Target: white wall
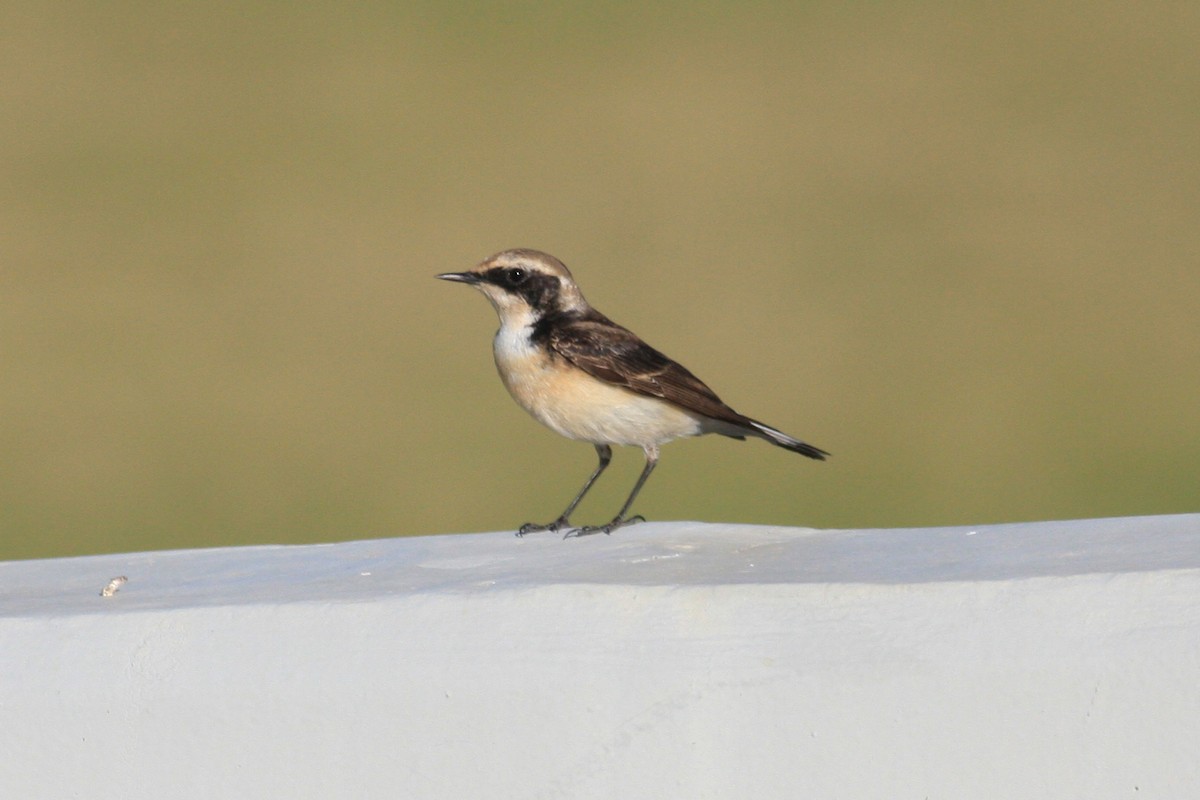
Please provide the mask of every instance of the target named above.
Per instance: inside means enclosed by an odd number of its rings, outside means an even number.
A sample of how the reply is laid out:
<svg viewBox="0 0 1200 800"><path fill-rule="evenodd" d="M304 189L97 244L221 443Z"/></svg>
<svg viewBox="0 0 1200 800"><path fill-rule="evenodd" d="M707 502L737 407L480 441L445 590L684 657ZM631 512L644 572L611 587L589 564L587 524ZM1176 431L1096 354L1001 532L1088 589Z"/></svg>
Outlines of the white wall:
<svg viewBox="0 0 1200 800"><path fill-rule="evenodd" d="M941 798L1186 798L1200 793L1200 515L922 530L834 531L684 523L644 524L604 536L562 542L557 536L457 535L300 547L262 547L0 563L0 798ZM129 579L114 597L100 598L100 590L117 574Z"/></svg>

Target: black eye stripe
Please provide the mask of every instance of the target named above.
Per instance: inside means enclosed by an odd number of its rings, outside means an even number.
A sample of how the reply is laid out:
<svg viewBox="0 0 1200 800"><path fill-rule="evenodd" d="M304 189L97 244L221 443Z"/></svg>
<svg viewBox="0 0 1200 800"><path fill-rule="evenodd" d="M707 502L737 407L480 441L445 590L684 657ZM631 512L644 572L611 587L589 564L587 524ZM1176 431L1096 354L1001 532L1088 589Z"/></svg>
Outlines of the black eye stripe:
<svg viewBox="0 0 1200 800"><path fill-rule="evenodd" d="M483 279L512 293L522 296L533 308L546 308L552 306L556 301L559 289L559 280L556 276L521 267L493 267L481 275Z"/></svg>
<svg viewBox="0 0 1200 800"><path fill-rule="evenodd" d="M485 272L483 275L484 280L499 286L507 288L513 284L509 277L514 270L509 268L493 267Z"/></svg>

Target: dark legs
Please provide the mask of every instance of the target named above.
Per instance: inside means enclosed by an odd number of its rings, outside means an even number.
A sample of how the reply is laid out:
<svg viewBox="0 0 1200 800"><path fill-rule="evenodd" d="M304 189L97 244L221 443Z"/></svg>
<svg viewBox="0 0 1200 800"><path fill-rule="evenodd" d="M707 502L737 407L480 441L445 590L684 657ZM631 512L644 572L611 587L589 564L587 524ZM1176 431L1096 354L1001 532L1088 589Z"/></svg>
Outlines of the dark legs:
<svg viewBox="0 0 1200 800"><path fill-rule="evenodd" d="M596 480L609 464L612 457L611 447L607 445L594 445L599 459L599 464L586 481L581 489L560 516L552 522L547 524L525 523L517 532L518 537L529 533L548 530L554 532L569 526L569 518Z"/></svg>
<svg viewBox="0 0 1200 800"><path fill-rule="evenodd" d="M626 501L615 518L605 525L597 526L589 526L568 530L565 537L575 537L599 533L609 534L613 531L625 525L645 521L644 516L625 517L650 474L655 467L659 456L659 450L656 445L643 447L646 460L645 466ZM557 531L570 527L569 518L583 498L603 471L608 467L612 457L612 451L610 445L594 445L599 459L599 464L567 507L557 519L547 524L525 523L517 532L517 537L540 531Z"/></svg>
<svg viewBox="0 0 1200 800"><path fill-rule="evenodd" d="M609 534L614 530L625 525L645 521L644 516L636 515L627 519L626 515L644 484L656 465L659 454L658 448L654 446L644 448L646 459L646 463L644 468L627 499L615 518L605 525L599 526L587 526L568 532L566 536L581 536L599 533Z"/></svg>

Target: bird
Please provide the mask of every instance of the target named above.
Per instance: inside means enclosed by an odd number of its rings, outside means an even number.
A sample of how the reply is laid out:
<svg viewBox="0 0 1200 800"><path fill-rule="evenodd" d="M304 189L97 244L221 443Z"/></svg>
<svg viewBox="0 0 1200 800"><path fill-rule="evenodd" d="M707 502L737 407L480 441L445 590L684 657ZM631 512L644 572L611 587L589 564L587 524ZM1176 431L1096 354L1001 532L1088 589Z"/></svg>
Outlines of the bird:
<svg viewBox="0 0 1200 800"><path fill-rule="evenodd" d="M592 443L600 462L562 513L549 523L524 523L515 534L565 530L565 538L612 532L620 527L645 520L642 515L627 515L658 461L661 445L679 438L714 433L740 440L753 436L812 459L823 460L831 454L733 410L694 374L588 304L566 264L550 254L522 247L499 252L467 271L437 274L438 279L466 284L482 292L495 309L501 324L493 339L493 354L501 380L513 399L538 421L566 438ZM606 524L571 527L570 516L612 460L612 445L642 447L646 465L616 516Z"/></svg>

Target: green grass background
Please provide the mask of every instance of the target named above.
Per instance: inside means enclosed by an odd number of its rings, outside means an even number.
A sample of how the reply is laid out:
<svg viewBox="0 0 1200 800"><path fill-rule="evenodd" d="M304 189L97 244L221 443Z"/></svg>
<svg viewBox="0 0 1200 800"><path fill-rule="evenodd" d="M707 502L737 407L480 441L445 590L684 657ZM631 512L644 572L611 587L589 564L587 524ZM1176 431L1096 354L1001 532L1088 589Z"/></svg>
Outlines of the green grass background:
<svg viewBox="0 0 1200 800"><path fill-rule="evenodd" d="M633 3L63 3L14 1L0 9L0 558L506 529L555 516L595 463L592 448L545 431L510 402L489 355L495 315L480 295L431 278L512 246L540 247L563 258L596 306L687 365L736 408L833 452L823 465L759 443L708 437L671 444L636 508L648 517L835 527L928 525L1200 511L1200 6L1194 3ZM624 448L576 521L607 520L641 469L640 452Z"/></svg>

